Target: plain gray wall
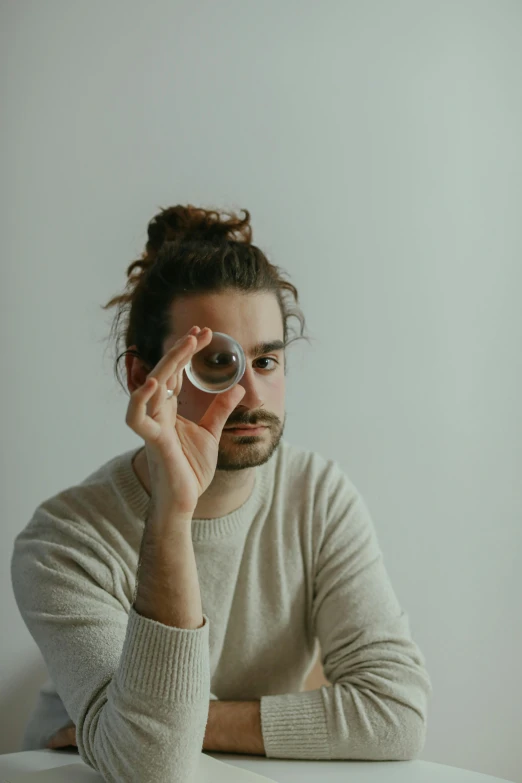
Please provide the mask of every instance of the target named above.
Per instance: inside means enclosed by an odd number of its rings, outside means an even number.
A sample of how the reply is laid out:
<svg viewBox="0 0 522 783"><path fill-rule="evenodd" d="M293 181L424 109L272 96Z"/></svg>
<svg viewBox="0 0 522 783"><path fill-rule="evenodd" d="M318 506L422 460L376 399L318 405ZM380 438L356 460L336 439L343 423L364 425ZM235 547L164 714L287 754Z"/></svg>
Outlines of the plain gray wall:
<svg viewBox="0 0 522 783"><path fill-rule="evenodd" d="M147 223L160 207L180 203L250 209L256 241L296 284L314 343L291 347L285 438L339 460L369 503L391 578L425 656L435 685L424 758L522 781L520 572L522 492L521 228L522 166L522 3L516 2L285 0L246 1L15 0L2 4L2 95L3 117L1 210L2 450L0 752L17 751L27 716L45 673L38 650L20 618L12 593L9 570L12 542L42 500L81 479L107 459L141 442L124 422L128 399L112 376L112 355L105 342L114 312L99 307L125 286L127 265L143 251Z"/></svg>

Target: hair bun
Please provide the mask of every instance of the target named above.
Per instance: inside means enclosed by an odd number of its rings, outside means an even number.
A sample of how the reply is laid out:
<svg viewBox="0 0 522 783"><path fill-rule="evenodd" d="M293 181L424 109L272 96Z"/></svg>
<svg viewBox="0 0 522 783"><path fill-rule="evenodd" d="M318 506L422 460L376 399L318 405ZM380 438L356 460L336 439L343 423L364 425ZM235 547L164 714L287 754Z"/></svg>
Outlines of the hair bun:
<svg viewBox="0 0 522 783"><path fill-rule="evenodd" d="M190 205L184 206L178 205L160 209L162 210L151 219L148 225L148 241L146 245L146 254L150 258L155 256L165 241L198 241L209 242L238 241L251 244L252 236L252 230L250 224L250 213L244 209L245 217L241 219L236 213L223 210L208 210Z"/></svg>

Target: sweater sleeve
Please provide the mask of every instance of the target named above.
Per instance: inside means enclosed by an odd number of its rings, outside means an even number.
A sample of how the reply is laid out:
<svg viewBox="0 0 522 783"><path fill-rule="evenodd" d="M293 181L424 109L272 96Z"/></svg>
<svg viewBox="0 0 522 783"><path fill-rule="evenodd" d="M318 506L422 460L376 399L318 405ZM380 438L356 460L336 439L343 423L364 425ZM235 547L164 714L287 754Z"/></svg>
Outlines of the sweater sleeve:
<svg viewBox="0 0 522 783"><path fill-rule="evenodd" d="M408 617L400 607L386 571L371 517L363 499L335 461L330 460L326 496L319 507L323 520L317 520L317 529L321 531L317 547L311 623L321 647L325 676L332 685L304 692L261 697L261 723L266 755L275 758L316 759L405 760L418 757L425 743L427 705L432 689L422 653L411 638Z"/></svg>
<svg viewBox="0 0 522 783"><path fill-rule="evenodd" d="M16 601L24 621L42 654L51 678L76 729L76 739L80 757L109 783L170 783L174 780L192 781L201 755L209 708L210 679L209 670L209 620L205 614L203 626L195 630L171 627L138 614L132 605L127 612L115 587L117 559L105 543L76 522L37 511L30 524L17 536L11 561L11 578Z"/></svg>

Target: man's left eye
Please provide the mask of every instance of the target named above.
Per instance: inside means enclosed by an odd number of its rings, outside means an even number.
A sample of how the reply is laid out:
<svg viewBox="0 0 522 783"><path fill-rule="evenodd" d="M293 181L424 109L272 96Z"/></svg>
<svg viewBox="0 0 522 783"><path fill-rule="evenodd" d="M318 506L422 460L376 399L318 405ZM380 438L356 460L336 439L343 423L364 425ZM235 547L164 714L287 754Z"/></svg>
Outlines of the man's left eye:
<svg viewBox="0 0 522 783"><path fill-rule="evenodd" d="M258 361L263 362L274 362L276 365L279 364L278 360L274 358L270 357L266 357L258 360ZM275 367L263 367L260 369L275 369Z"/></svg>

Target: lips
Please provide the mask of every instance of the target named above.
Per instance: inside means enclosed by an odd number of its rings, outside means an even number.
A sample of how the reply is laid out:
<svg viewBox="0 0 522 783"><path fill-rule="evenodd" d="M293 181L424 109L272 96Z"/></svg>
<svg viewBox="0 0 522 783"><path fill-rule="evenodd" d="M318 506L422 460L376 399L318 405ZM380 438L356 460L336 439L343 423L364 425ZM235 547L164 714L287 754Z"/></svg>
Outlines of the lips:
<svg viewBox="0 0 522 783"><path fill-rule="evenodd" d="M245 430L250 429L255 430L253 429L258 429L266 427L268 425L258 425L254 426L250 425L246 426L242 425L236 425L238 426L228 427L224 428L224 429L229 430L240 429Z"/></svg>

